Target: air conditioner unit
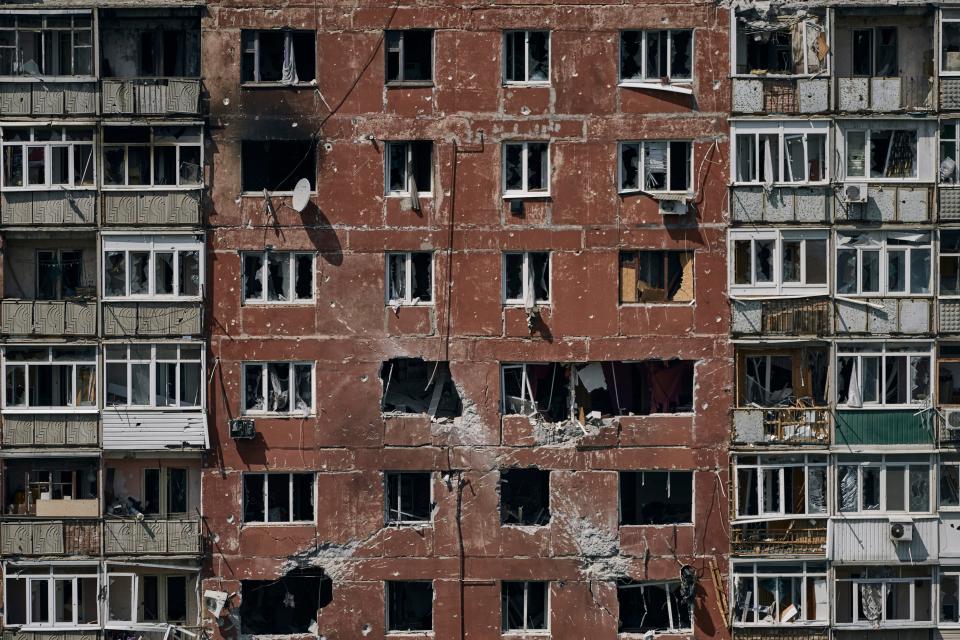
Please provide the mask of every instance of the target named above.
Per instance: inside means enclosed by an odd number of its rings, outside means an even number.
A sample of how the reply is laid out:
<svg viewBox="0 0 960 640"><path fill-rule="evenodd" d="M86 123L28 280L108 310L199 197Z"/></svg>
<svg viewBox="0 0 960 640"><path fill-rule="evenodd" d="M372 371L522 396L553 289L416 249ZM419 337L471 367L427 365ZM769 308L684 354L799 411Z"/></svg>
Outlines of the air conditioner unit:
<svg viewBox="0 0 960 640"><path fill-rule="evenodd" d="M913 527L913 522L909 520L891 520L888 524L888 531L890 540L894 542L908 542L912 541Z"/></svg>
<svg viewBox="0 0 960 640"><path fill-rule="evenodd" d="M858 203L867 203L868 188L866 183L843 183L843 201L849 204Z"/></svg>
<svg viewBox="0 0 960 640"><path fill-rule="evenodd" d="M253 419L247 418L237 418L229 420L229 434L232 439L253 439L256 433Z"/></svg>
<svg viewBox="0 0 960 640"><path fill-rule="evenodd" d="M688 211L688 207L687 202L675 200L659 200L659 213L662 215L686 215Z"/></svg>
<svg viewBox="0 0 960 640"><path fill-rule="evenodd" d="M956 436L960 437L960 409L948 409L944 411L944 420L946 429Z"/></svg>

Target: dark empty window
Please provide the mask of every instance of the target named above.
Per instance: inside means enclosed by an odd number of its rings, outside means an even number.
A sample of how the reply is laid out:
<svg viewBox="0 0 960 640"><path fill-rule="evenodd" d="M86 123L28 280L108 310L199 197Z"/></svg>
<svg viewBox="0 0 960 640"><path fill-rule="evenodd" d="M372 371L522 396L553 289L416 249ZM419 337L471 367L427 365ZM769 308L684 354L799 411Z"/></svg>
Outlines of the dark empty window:
<svg viewBox="0 0 960 640"><path fill-rule="evenodd" d="M651 302L688 302L693 300L693 253L685 251L621 251L620 256L620 303Z"/></svg>
<svg viewBox="0 0 960 640"><path fill-rule="evenodd" d="M386 83L430 83L433 78L433 31L429 30L386 31Z"/></svg>
<svg viewBox="0 0 960 640"><path fill-rule="evenodd" d="M524 82L539 83L549 82L550 76L549 44L550 40L549 31L509 31L504 34L504 80L509 83L520 83Z"/></svg>
<svg viewBox="0 0 960 640"><path fill-rule="evenodd" d="M265 580L241 580L241 602L239 612L243 634L259 635L278 634L311 634L311 625L315 624L319 610L332 601L332 582L321 570L311 569L293 570L277 579Z"/></svg>
<svg viewBox="0 0 960 640"><path fill-rule="evenodd" d="M428 194L432 192L432 151L433 143L429 141L410 141L408 142L390 142L386 143L387 161L387 193L393 195L408 195L417 193Z"/></svg>
<svg viewBox="0 0 960 640"><path fill-rule="evenodd" d="M288 85L310 82L316 78L315 42L317 37L314 31L296 31L286 29L282 30L242 30L242 83L274 83Z"/></svg>
<svg viewBox="0 0 960 640"><path fill-rule="evenodd" d="M620 81L655 80L690 80L692 76L692 52L693 30L653 30L651 31L625 31L621 33L620 52Z"/></svg>
<svg viewBox="0 0 960 640"><path fill-rule="evenodd" d="M37 299L44 300L56 300L78 296L83 282L83 254L82 250L37 250L36 255L36 265Z"/></svg>
<svg viewBox="0 0 960 640"><path fill-rule="evenodd" d="M520 631L547 630L549 616L548 599L549 583L538 581L502 582L502 619L504 631Z"/></svg>
<svg viewBox="0 0 960 640"><path fill-rule="evenodd" d="M244 522L305 522L314 520L314 510L313 487L315 480L313 473L252 473L243 475L243 490Z"/></svg>
<svg viewBox="0 0 960 640"><path fill-rule="evenodd" d="M431 474L427 472L385 472L386 524L420 523L430 521L432 508L431 495Z"/></svg>
<svg viewBox="0 0 960 640"><path fill-rule="evenodd" d="M754 71L763 71L773 74L791 74L795 72L794 66L791 29L759 31L746 38L746 57L745 64L738 64L738 73L750 73Z"/></svg>
<svg viewBox="0 0 960 640"><path fill-rule="evenodd" d="M522 305L526 307L532 307L538 304L548 304L550 300L550 252L534 252L514 253L504 253L504 274L503 278L504 286L504 304L511 305Z"/></svg>
<svg viewBox="0 0 960 640"><path fill-rule="evenodd" d="M387 302L392 305L426 303L432 302L432 272L433 254L429 252L410 252L406 253L387 253Z"/></svg>
<svg viewBox="0 0 960 640"><path fill-rule="evenodd" d="M506 524L532 526L540 526L548 524L550 520L550 471L537 469L509 469L501 472L500 485L501 507L501 523Z"/></svg>
<svg viewBox="0 0 960 640"><path fill-rule="evenodd" d="M187 600L186 577L182 576L166 576L166 595L167 621L176 622L185 622L187 615Z"/></svg>
<svg viewBox="0 0 960 640"><path fill-rule="evenodd" d="M693 473L689 471L637 471L620 473L620 520L622 525L656 525L692 523L693 486Z"/></svg>
<svg viewBox="0 0 960 640"><path fill-rule="evenodd" d="M246 192L291 192L300 179L307 179L313 191L316 183L316 147L312 140L272 140L270 141L242 141L242 189Z"/></svg>
<svg viewBox="0 0 960 640"><path fill-rule="evenodd" d="M528 364L504 364L501 368L501 398L502 411L506 414L537 415L550 422L558 422L570 417L570 366L558 363L530 363Z"/></svg>
<svg viewBox="0 0 960 640"><path fill-rule="evenodd" d="M388 606L387 617L387 631L432 631L432 618L433 586L431 582L417 581L387 581L385 585Z"/></svg>
<svg viewBox="0 0 960 640"><path fill-rule="evenodd" d="M458 391L450 375L448 363L427 361L417 358L395 358L384 363L381 368L380 377L383 384L383 392L381 404L382 412L392 412L426 414L437 417L455 417L461 415L462 407Z"/></svg>
<svg viewBox="0 0 960 640"><path fill-rule="evenodd" d="M856 29L852 30L852 57L853 75L860 76L894 77L899 74L898 61L898 40L896 27L876 27L878 28Z"/></svg>
<svg viewBox="0 0 960 640"><path fill-rule="evenodd" d="M690 606L684 599L680 582L660 583L645 583L628 580L618 582L617 590L619 607L619 632L624 633L637 633L679 631L692 629Z"/></svg>

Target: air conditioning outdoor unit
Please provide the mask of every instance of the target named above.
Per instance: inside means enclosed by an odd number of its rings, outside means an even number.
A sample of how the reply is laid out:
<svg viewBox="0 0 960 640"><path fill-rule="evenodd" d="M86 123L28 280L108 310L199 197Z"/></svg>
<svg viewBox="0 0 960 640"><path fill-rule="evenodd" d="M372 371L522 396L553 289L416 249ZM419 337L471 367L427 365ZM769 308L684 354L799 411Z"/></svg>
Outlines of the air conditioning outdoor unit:
<svg viewBox="0 0 960 640"><path fill-rule="evenodd" d="M913 527L913 522L908 520L891 520L888 525L889 526L888 531L890 540L894 542L908 542L912 541Z"/></svg>
<svg viewBox="0 0 960 640"><path fill-rule="evenodd" d="M229 434L232 439L254 439L256 432L254 422L251 418L237 418L229 420Z"/></svg>
<svg viewBox="0 0 960 640"><path fill-rule="evenodd" d="M843 201L849 204L858 203L867 203L868 188L866 183L843 183Z"/></svg>
<svg viewBox="0 0 960 640"><path fill-rule="evenodd" d="M661 215L686 215L688 211L688 206L686 202L675 200L659 200L659 211Z"/></svg>
<svg viewBox="0 0 960 640"><path fill-rule="evenodd" d="M956 436L960 438L960 409L948 409L944 411L946 429Z"/></svg>

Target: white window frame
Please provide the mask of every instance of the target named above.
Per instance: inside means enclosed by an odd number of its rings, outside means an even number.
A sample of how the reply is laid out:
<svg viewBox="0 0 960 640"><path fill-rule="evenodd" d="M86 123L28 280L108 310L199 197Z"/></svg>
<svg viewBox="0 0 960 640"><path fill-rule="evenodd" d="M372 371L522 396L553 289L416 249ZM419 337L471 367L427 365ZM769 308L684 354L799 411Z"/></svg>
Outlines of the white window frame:
<svg viewBox="0 0 960 640"><path fill-rule="evenodd" d="M7 582L14 580L24 580L26 593L24 618L26 622L22 625L6 623L10 628L18 628L22 631L77 628L75 629L89 629L101 627L101 621L105 614L98 600L97 604L97 622L82 624L78 622L79 614L77 595L79 591L78 580L84 578L94 578L97 582L96 592L98 595L102 587L102 582L98 566L78 563L56 563L48 566L48 574L33 573L19 574L16 569L29 567L34 568L40 566L40 562L20 565L16 564L4 564L4 586L3 603L5 612L9 612L8 593ZM73 593L72 621L55 623L56 599L55 584L56 580L71 580ZM47 582L49 622L32 621L31 582ZM69 573L53 573L54 567L61 568L70 567L76 570ZM89 573L82 573L86 569Z"/></svg>
<svg viewBox="0 0 960 640"><path fill-rule="evenodd" d="M316 253L312 252L288 251L242 251L240 256L241 260L241 302L244 306L257 305L311 305L315 303L316 297ZM268 288L269 257L280 255L287 263L288 278L291 300L270 300ZM262 263L258 277L261 285L261 296L257 298L246 298L246 271L245 267L246 257L260 255ZM296 297L297 260L305 256L311 259L311 289L309 298L300 298Z"/></svg>
<svg viewBox="0 0 960 640"><path fill-rule="evenodd" d="M292 41L294 35L298 33L309 33L313 35L314 48L312 53L316 58L316 30L288 28L278 29L261 29L253 28L241 30L241 58L248 53L252 53L254 57L254 79L241 81L242 86L257 86L266 87L289 86L310 86L312 82L316 80L316 67L314 71L314 78L304 79L298 78L298 82L288 85L281 81L266 81L260 79L261 54L260 39L261 34L278 31L282 31L284 38L284 49L293 46ZM243 32L252 32L252 49L246 49L243 37Z"/></svg>
<svg viewBox="0 0 960 640"><path fill-rule="evenodd" d="M410 251L406 252L387 252L385 262L385 289L386 305L413 306L433 306L435 297L434 285L435 255L433 251ZM430 254L430 300L424 300L412 297L413 285L413 254ZM390 293L390 284L392 277L391 258L396 256L403 257L405 265L404 292L403 297L391 298Z"/></svg>
<svg viewBox="0 0 960 640"><path fill-rule="evenodd" d="M292 471L288 472L243 472L241 476L242 526L257 525L309 524L317 522L317 474L312 471ZM290 520L284 521L269 520L269 476L287 476L288 494L288 505ZM310 485L313 508L313 513L311 520L294 520L294 494L293 475L309 475L313 478ZM263 476L264 520L246 520L245 493L245 479L252 476Z"/></svg>
<svg viewBox="0 0 960 640"><path fill-rule="evenodd" d="M122 409L155 409L159 411L172 411L179 412L205 409L205 349L203 343L196 342L192 343L129 343L117 344L105 343L104 348L104 369L103 374L104 406ZM171 363L176 364L175 391L178 404L168 406L156 404L156 386L158 365ZM108 371L111 364L125 364L127 385L126 391L128 400L126 404L112 404L107 399ZM182 404L181 373L181 365L187 363L195 363L200 365L199 389L200 393L197 405ZM149 393L150 403L146 405L133 404L133 368L135 364L149 366ZM149 360L130 357L130 347L149 347L150 352ZM174 359L158 358L157 347L175 347L178 353ZM195 348L200 350L200 357L196 359L186 359L182 357L183 348ZM108 355L108 348L123 347L127 354L122 358L116 358Z"/></svg>
<svg viewBox="0 0 960 640"><path fill-rule="evenodd" d="M154 466L142 468L140 476L141 488L140 496L142 501L146 499L147 480L146 475L147 471L158 471L159 495L158 513L144 513L145 517L149 519L187 518L190 514L190 489L191 477L193 469L187 466ZM169 506L171 475L170 471L184 471L186 475L185 495L186 501L186 511L170 511Z"/></svg>
<svg viewBox="0 0 960 640"><path fill-rule="evenodd" d="M507 198L530 197L550 197L552 178L551 146L548 140L533 141L503 141L501 148L502 160L501 177L503 196ZM531 144L541 144L546 146L546 165L545 169L546 179L546 188L542 190L531 190L529 183L529 148ZM522 146L521 163L523 189L507 189L507 149L513 146Z"/></svg>
<svg viewBox="0 0 960 640"><path fill-rule="evenodd" d="M801 561L761 562L734 562L731 578L730 592L733 596L730 611L733 627L781 627L824 626L830 623L830 598L827 566L825 560L813 561ZM777 580L777 594L783 578L800 578L798 615L789 622L780 622L781 611L776 610L772 612L773 622L761 621L756 596L759 592L759 581L767 579ZM824 595L827 599L825 618L804 619L809 604L807 600L810 588L819 579L823 579ZM739 578L750 582L749 592L751 599L744 610L753 612L753 616L747 613L747 617L754 617L754 621L738 619L735 613L738 605L737 600L738 593L736 586ZM800 564L801 571L783 571L776 573L762 573L758 571L759 567L781 566L793 568ZM777 604L782 600L778 597L773 601Z"/></svg>
<svg viewBox="0 0 960 640"><path fill-rule="evenodd" d="M397 485L398 493L395 497L397 502L394 506L389 503L390 495L390 484L391 478L408 474L428 474L429 505L435 505L434 495L433 476L432 472L426 471L406 470L408 471L385 471L383 475L384 481L384 522L386 526L427 525L433 523L433 508L427 519L423 520L400 518L391 520L390 513L392 509L402 516L404 513L401 508L403 501L402 485L399 481Z"/></svg>
<svg viewBox="0 0 960 640"><path fill-rule="evenodd" d="M838 135L836 147L836 155L839 165L836 172L842 181L854 183L903 183L930 182L934 179L921 177L921 162L924 154L929 154L933 158L938 158L939 151L931 149L927 129L917 122L878 120L855 125L844 122L837 126ZM911 131L916 137L916 151L912 175L901 177L887 177L870 175L872 131ZM847 164L850 133L864 133L864 175L849 175Z"/></svg>
<svg viewBox="0 0 960 640"><path fill-rule="evenodd" d="M730 177L731 184L735 186L760 185L796 186L801 185L828 185L831 177L831 149L830 122L826 120L809 120L805 121L782 121L778 122L740 121L732 123L730 135L731 144ZM778 165L775 169L778 180L760 181L760 171L762 136L776 136ZM800 136L802 141L804 152L804 171L806 175L800 180L786 180L788 165L786 138ZM823 152L823 178L819 180L811 180L809 175L810 135L822 136L824 141ZM751 175L750 180L740 180L738 176L738 160L739 148L738 141L740 136L750 136L753 140L752 146Z"/></svg>
<svg viewBox="0 0 960 640"><path fill-rule="evenodd" d="M954 459L940 459L937 469L937 486L936 490L937 498L937 509L941 511L960 511L960 503L953 505L946 505L943 503L944 495L941 489L942 483L946 477L945 468L952 468L956 470L960 479L960 460Z"/></svg>
<svg viewBox="0 0 960 640"><path fill-rule="evenodd" d="M45 58L47 53L46 40L55 32L69 32L71 36L70 55L71 67L77 67L77 49L90 49L90 73L61 75L16 73L12 75L0 75L3 80L28 81L41 78L49 80L59 79L76 81L95 80L97 67L96 58L99 53L98 48L95 44L95 22L90 9L80 10L59 9L55 11L30 10L14 11L2 11L2 13L13 17L18 24L14 27L3 31L14 31L13 59L15 68L21 65L19 58L21 32L32 32L38 34L41 43L40 48L41 58ZM71 27L47 27L47 17L71 17ZM29 27L20 27L20 17L40 17L43 21L40 29ZM90 32L89 44L77 44L77 34L84 31ZM89 27L77 27L74 23L76 17L87 17L90 23Z"/></svg>
<svg viewBox="0 0 960 640"><path fill-rule="evenodd" d="M797 297L830 294L830 274L829 263L825 268L827 277L825 283L807 284L807 253L808 241L824 241L826 249L824 258L829 262L831 253L829 231L825 229L810 229L798 230L790 229L744 230L734 229L729 232L729 288L731 297L771 296ZM758 241L774 241L772 282L756 282L756 246ZM783 282L783 255L785 242L801 242L800 269L800 282ZM750 241L750 284L736 284L736 270L735 255L736 242Z"/></svg>
<svg viewBox="0 0 960 640"><path fill-rule="evenodd" d="M655 140L623 141L618 143L617 165L618 171L618 185L620 193L681 193L692 194L694 189L693 174L694 155L693 150L693 142L689 140L672 140ZM666 149L665 172L667 176L667 188L659 189L650 189L646 187L646 167L647 145L664 143ZM683 143L687 145L687 189L673 189L672 164L671 160L673 143ZM625 175L623 159L624 150L628 147L635 147L639 159L638 168L637 187L630 187L625 184Z"/></svg>
<svg viewBox="0 0 960 640"><path fill-rule="evenodd" d="M940 187L954 188L960 185L960 119L946 119L940 122L938 133L938 160L937 181ZM956 164L950 175L946 177L941 174L940 167L945 158L943 150L945 143L953 143L954 151L952 159ZM944 134L944 127L948 125L953 126L954 130L953 137L946 137ZM960 77L960 70L951 74ZM960 27L960 17L955 22Z"/></svg>
<svg viewBox="0 0 960 640"><path fill-rule="evenodd" d="M3 349L3 386L2 390L3 410L4 414L31 413L98 413L99 401L99 389L94 389L93 403L89 405L82 405L70 404L62 406L33 406L29 404L31 392L30 385L30 368L38 366L64 366L71 367L71 388L69 397L75 400L79 383L77 366L92 366L95 387L99 378L99 362L95 354L92 360L54 360L52 356L55 346L8 344ZM7 377L10 371L15 368L22 368L24 383L24 405L9 405L7 397ZM43 361L11 361L7 359L7 349L20 347L47 348L47 358ZM76 345L93 349L94 345Z"/></svg>
<svg viewBox="0 0 960 640"><path fill-rule="evenodd" d="M668 70L667 81L669 85L692 85L696 72L696 29L692 28L683 29L625 29L620 31L618 39L617 59L618 63L618 86L631 87L646 87L652 85L662 85L661 77L649 77L647 60L648 46L647 40L650 33L667 34L667 62ZM623 58L623 36L625 32L639 32L641 36L642 61L640 78L624 78L622 66ZM680 31L689 31L691 40L690 49L690 77L675 77L672 72L673 40L673 33Z"/></svg>
<svg viewBox="0 0 960 640"><path fill-rule="evenodd" d="M283 416L305 417L315 415L317 390L316 389L316 362L299 361L245 361L241 363L241 411L242 415ZM290 407L288 411L270 411L268 407L269 399L269 365L287 365L289 369L288 378L291 395L288 401ZM295 375L296 367L306 366L310 367L310 377L311 403L308 411L297 410L294 406L293 392L296 380ZM263 403L263 409L247 409L246 386L247 366L260 366Z"/></svg>
<svg viewBox="0 0 960 640"><path fill-rule="evenodd" d="M834 267L836 274L834 292L837 297L932 297L934 293L934 271L939 265L939 261L935 262L933 247L933 235L929 230L916 233L888 232L864 232L845 232L837 233L835 245ZM910 291L912 271L912 256L914 251L926 251L929 256L930 272L927 286L928 292L914 293ZM841 282L840 257L845 252L855 252L857 277L856 290L851 292L840 292ZM865 252L877 252L879 264L878 291L863 291L864 257ZM905 291L889 291L889 269L891 253L904 253L904 281ZM928 244L913 244L891 245L890 240L903 240L911 243L911 236L928 235ZM871 245L848 245L846 239L859 238L871 239Z"/></svg>
<svg viewBox="0 0 960 640"><path fill-rule="evenodd" d="M67 189L79 191L90 191L97 189L98 179L95 147L97 139L96 129L91 126L61 126L43 127L5 126L0 128L0 188L4 191L57 191ZM24 183L20 186L6 184L6 168L7 149L19 148ZM29 183L29 174L28 149L42 149L44 156L44 183ZM70 181L64 183L56 183L52 182L53 172L53 148L66 149L68 164L67 174ZM75 178L76 149L80 147L89 147L89 177L86 183L76 183ZM6 133L14 129L20 131L29 131L29 141L8 141ZM37 131L59 132L59 138L52 140L36 140ZM79 132L89 132L89 139L77 140L67 139L68 132L75 134Z"/></svg>
<svg viewBox="0 0 960 640"><path fill-rule="evenodd" d="M960 566L947 566L941 565L939 568L939 576L936 582L936 600L937 604L936 611L936 620L940 626L945 626L955 627L960 625L960 604L957 605L955 611L957 620L945 620L942 615L943 611L943 599L942 592L944 580L946 578L954 580L957 584L957 594L960 595Z"/></svg>
<svg viewBox="0 0 960 640"><path fill-rule="evenodd" d="M102 241L102 252L101 283L104 301L142 300L147 301L202 301L205 289L205 244L202 236L194 234L168 235L104 235ZM199 279L198 296L183 296L179 294L181 253L198 252L198 275ZM130 252L149 252L148 270L149 280L149 292L145 294L130 294L132 273L130 259ZM125 295L109 295L107 285L107 255L114 252L124 252ZM156 257L157 253L174 253L173 273L174 294L156 294Z"/></svg>
<svg viewBox="0 0 960 640"><path fill-rule="evenodd" d="M840 359L846 357L854 357L854 376L859 376L863 366L863 359L867 357L879 357L879 376L877 382L877 402L862 402L862 406L840 403L838 394L837 408L886 408L897 409L914 408L927 402L921 398L915 402L910 401L906 404L885 404L885 397L887 357L906 356L908 375L911 371L910 362L912 357L925 357L929 359L931 380L927 395L932 395L933 391L935 368L933 347L928 343L887 343L841 342L836 345L833 380L839 391ZM907 393L909 399L912 395L912 380L907 380ZM858 347L859 351L850 349L850 347ZM860 394L863 398L863 389L861 385ZM905 347L905 350L894 350Z"/></svg>
<svg viewBox="0 0 960 640"><path fill-rule="evenodd" d="M135 623L138 621L139 607L139 582L137 573L127 572L109 572L105 575L106 599L104 605L105 628L110 628L112 626ZM110 604L111 578L115 577L129 579L131 584L131 619L127 620L115 620L110 618Z"/></svg>
<svg viewBox="0 0 960 640"><path fill-rule="evenodd" d="M434 144L432 140L408 140L404 141L385 141L384 161L384 177L385 195L397 197L411 197L410 183L413 164L413 142L430 142L429 174L430 182L425 190L422 185L417 184L417 196L424 197L429 197L433 195ZM391 161L391 149L403 146L405 159L404 172L406 189L398 190L391 190L390 185Z"/></svg>
<svg viewBox="0 0 960 640"><path fill-rule="evenodd" d="M943 33L943 27L948 24L960 26L960 13L944 9L940 10L940 28L939 37L937 41L939 50L937 56L938 72L940 76L960 76L960 70L954 71L949 71L944 68L943 59L944 50L943 49L944 38Z"/></svg>
<svg viewBox="0 0 960 640"><path fill-rule="evenodd" d="M191 593L190 586L191 576L184 574L158 574L153 573L138 575L138 607L137 614L138 622L144 625L174 623L183 623L189 620L190 597ZM188 620L169 620L168 605L169 598L168 583L169 578L183 578L185 582L185 613ZM140 597L140 586L148 578L157 578L157 620L140 620L140 608L145 606Z"/></svg>
<svg viewBox="0 0 960 640"><path fill-rule="evenodd" d="M552 298L553 286L552 268L553 264L552 251L506 251L502 253L501 264L502 281L501 292L502 306L524 306L524 302L528 295L528 289L531 285L533 278L529 275L531 267L531 253L547 253L547 267L548 293ZM507 294L507 255L523 255L523 260L521 276L522 280L522 294L520 298L509 298ZM530 291L529 295L536 306L549 306L551 302L550 298L544 299L535 298L535 293Z"/></svg>
<svg viewBox="0 0 960 640"><path fill-rule="evenodd" d="M519 583L523 585L523 627L506 627L506 616L502 615L503 620L502 629L503 635L549 635L551 630L551 591L552 581L548 580L503 580L501 584L501 603L503 599L503 591L508 583ZM530 600L529 588L532 583L545 583L544 606L544 619L545 623L543 628L528 628L527 623Z"/></svg>
<svg viewBox="0 0 960 640"><path fill-rule="evenodd" d="M834 622L835 626L842 628L859 627L868 626L873 629L880 622L884 627L921 626L935 626L938 612L935 603L934 581L932 576L914 576L902 578L856 578L836 577L836 585L834 589L834 619L837 613L836 599L840 587L839 583L853 583L851 602L852 622ZM908 584L910 595L910 619L887 619L887 593L889 586L895 584ZM860 587L867 584L880 584L882 587L879 599L882 604L880 619L876 621L859 618ZM930 582L930 620L917 620L916 583L920 581Z"/></svg>
<svg viewBox="0 0 960 640"><path fill-rule="evenodd" d="M552 39L550 30L542 29L515 29L504 31L502 40L503 44L503 53L502 76L504 85L517 86L547 86L551 84L552 76ZM547 78L543 80L530 80L530 65L529 42L531 33L545 33L547 48ZM510 36L517 33L524 33L524 47L521 53L524 58L524 80L508 80L510 62L509 54L511 50L509 42Z"/></svg>
<svg viewBox="0 0 960 640"><path fill-rule="evenodd" d="M734 514L736 522L758 521L762 522L778 518L796 519L806 516L813 518L827 518L830 512L830 488L827 457L810 455L796 456L757 456L758 463L745 463L740 461L747 456L736 456L734 462L734 495L735 505ZM802 513L794 513L786 511L785 478L786 474L785 469L804 468L804 509ZM740 503L740 470L753 470L754 482L754 492L756 496L758 514L740 514L743 507ZM811 511L809 475L813 469L822 469L825 473L823 487L824 511ZM775 511L764 511L766 486L765 481L767 471L775 475L778 489L779 503ZM788 461L783 458L801 458L796 461Z"/></svg>
<svg viewBox="0 0 960 640"><path fill-rule="evenodd" d="M433 86L436 80L437 72L436 45L436 28L408 28L386 29L384 35L384 48L385 52L384 65L385 86L389 87L404 86ZM411 31L418 32L429 32L431 48L430 57L430 79L406 79L404 74L406 51L407 46L406 41L407 32ZM389 58L391 53L397 53L398 59L398 77L394 79L389 78L388 74L389 68ZM397 34L396 44L391 43L390 35Z"/></svg>
<svg viewBox="0 0 960 640"><path fill-rule="evenodd" d="M188 191L202 189L204 185L204 133L201 124L185 123L181 125L176 124L160 125L135 125L139 127L148 126L150 133L149 142L131 142L113 143L101 141L100 157L101 165L104 169L102 172L103 190L131 190ZM149 157L150 175L149 184L138 185L129 183L130 148L147 148ZM157 184L155 151L160 148L175 148L175 184ZM181 183L180 167L181 149L189 147L199 149L199 181L195 183ZM124 149L124 177L123 184L107 184L106 155L108 151L120 148ZM173 128L196 129L196 141L163 141L157 139L156 129ZM110 125L119 129L118 125Z"/></svg>
<svg viewBox="0 0 960 640"><path fill-rule="evenodd" d="M532 416L538 414L535 396L530 385L529 380L527 367L528 363L502 363L500 369L500 387L501 391L500 406L500 411L505 415L527 415ZM519 369L521 372L521 401L535 408L530 414L508 414L507 407L505 391L506 387L506 378L507 370ZM561 368L567 368L569 365L557 363L552 363ZM566 375L561 370L560 375Z"/></svg>
<svg viewBox="0 0 960 640"><path fill-rule="evenodd" d="M937 509L936 488L935 460L927 455L901 457L884 455L876 456L845 458L841 457L836 460L835 498L837 514L843 517L866 516L872 518L889 514L896 516L921 516L935 514ZM925 469L927 473L928 491L927 502L928 508L924 511L911 511L910 506L911 469L915 467ZM887 473L890 468L904 469L904 510L889 510L887 503ZM856 487L857 503L855 510L843 510L839 497L841 490L841 468L855 467L857 471L857 483ZM879 509L867 509L863 499L864 493L864 469L879 469Z"/></svg>

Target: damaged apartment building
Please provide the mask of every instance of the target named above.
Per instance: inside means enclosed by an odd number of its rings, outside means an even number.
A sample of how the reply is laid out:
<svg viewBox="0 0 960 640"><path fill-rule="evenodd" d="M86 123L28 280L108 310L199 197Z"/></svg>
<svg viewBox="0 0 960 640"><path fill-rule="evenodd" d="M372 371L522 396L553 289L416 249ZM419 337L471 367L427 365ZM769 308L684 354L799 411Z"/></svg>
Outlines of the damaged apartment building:
<svg viewBox="0 0 960 640"><path fill-rule="evenodd" d="M203 453L207 449L204 314L206 249L199 210L203 183L204 124L200 99L200 8L188 2L94 2L49 0L21 3L16 0L0 3L0 367L3 381L0 393L0 545L4 638L188 639L200 635L201 471Z"/></svg>
<svg viewBox="0 0 960 640"><path fill-rule="evenodd" d="M960 471L960 175L957 162L960 125L960 13L948 3L737 3L731 10L730 228L728 234L728 274L735 371L731 453L731 545L730 610L734 638L859 638L872 634L907 640L955 637L960 631Z"/></svg>

